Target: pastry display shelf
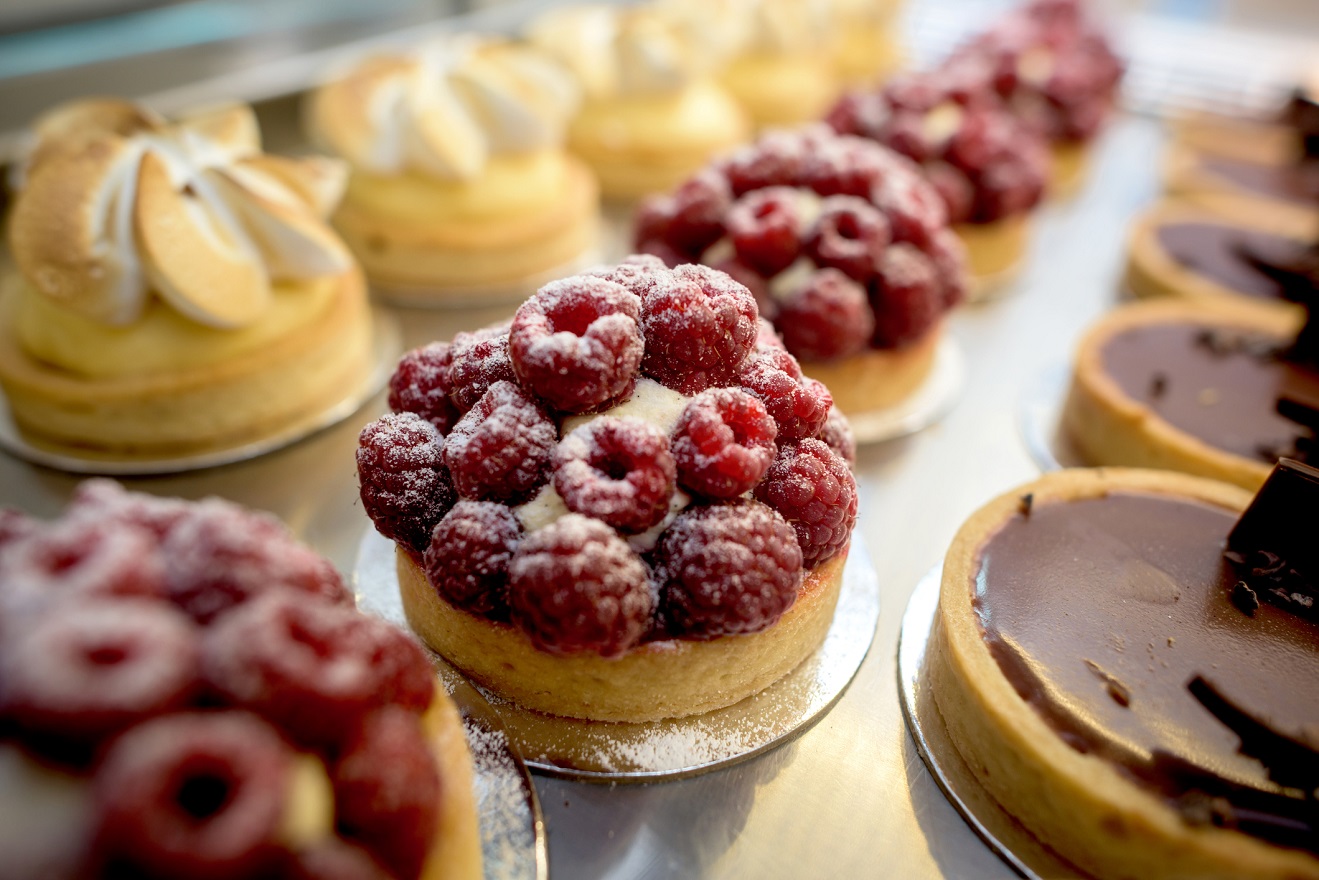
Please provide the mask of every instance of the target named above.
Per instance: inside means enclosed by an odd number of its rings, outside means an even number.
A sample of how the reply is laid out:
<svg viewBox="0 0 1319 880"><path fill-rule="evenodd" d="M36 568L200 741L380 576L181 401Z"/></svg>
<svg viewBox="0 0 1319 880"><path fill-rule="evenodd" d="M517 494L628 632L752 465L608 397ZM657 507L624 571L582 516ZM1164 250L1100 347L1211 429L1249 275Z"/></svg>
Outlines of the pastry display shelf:
<svg viewBox="0 0 1319 880"><path fill-rule="evenodd" d="M574 878L806 877L1005 878L1013 874L965 824L931 779L904 725L897 687L896 646L903 610L919 579L938 563L961 521L987 499L1039 473L1018 430L1018 401L1040 374L1065 361L1083 328L1116 301L1127 219L1154 195L1161 129L1153 119L1119 119L1098 149L1090 181L1078 197L1043 209L1030 262L1011 295L954 313L950 328L969 366L966 386L956 407L938 423L910 437L862 448L857 462L862 511L857 533L875 567L881 593L877 638L851 686L823 719L796 740L758 757L699 777L650 785L612 786L535 777L547 828L551 876ZM380 394L357 414L309 439L254 460L190 474L125 480L133 489L194 498L216 493L275 513L347 573L368 522L358 500L353 455L360 426L385 410ZM67 501L78 478L0 455L0 502L50 517ZM408 347L504 318L508 306L465 312L397 311Z"/></svg>

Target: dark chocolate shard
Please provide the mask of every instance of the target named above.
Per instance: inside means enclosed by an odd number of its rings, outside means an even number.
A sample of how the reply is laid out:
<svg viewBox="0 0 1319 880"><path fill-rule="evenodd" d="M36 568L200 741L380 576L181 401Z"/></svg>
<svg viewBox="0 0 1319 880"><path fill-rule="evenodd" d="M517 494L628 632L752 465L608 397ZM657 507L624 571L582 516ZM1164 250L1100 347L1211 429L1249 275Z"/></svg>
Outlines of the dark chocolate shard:
<svg viewBox="0 0 1319 880"><path fill-rule="evenodd" d="M1253 617L1260 604L1258 596L1252 588L1244 581L1238 581L1233 587L1231 595L1232 604L1248 616Z"/></svg>
<svg viewBox="0 0 1319 880"><path fill-rule="evenodd" d="M1025 517L1029 516L1031 512L1033 504L1033 493L1027 493L1019 497L1018 506L1018 510L1021 515Z"/></svg>
<svg viewBox="0 0 1319 880"><path fill-rule="evenodd" d="M1288 458L1280 460L1228 536L1225 557L1254 596L1290 612L1314 619L1319 595L1319 486L1319 469ZM1234 588L1232 599L1238 606L1238 589ZM1303 601L1292 600L1293 593Z"/></svg>

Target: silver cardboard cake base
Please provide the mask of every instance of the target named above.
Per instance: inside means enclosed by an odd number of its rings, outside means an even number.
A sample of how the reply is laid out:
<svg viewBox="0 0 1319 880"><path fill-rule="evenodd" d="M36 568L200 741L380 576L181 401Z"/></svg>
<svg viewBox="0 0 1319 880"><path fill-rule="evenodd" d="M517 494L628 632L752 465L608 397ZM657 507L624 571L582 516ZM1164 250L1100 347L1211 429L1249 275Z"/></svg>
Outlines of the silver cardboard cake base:
<svg viewBox="0 0 1319 880"><path fill-rule="evenodd" d="M865 444L883 442L915 433L935 423L951 410L961 395L966 379L965 360L960 347L952 337L945 334L938 344L930 372L920 386L909 396L895 405L871 412L848 416L857 444Z"/></svg>
<svg viewBox="0 0 1319 880"><path fill-rule="evenodd" d="M1028 383L1019 401L1018 420L1019 430L1033 461L1045 472L1067 468L1090 466L1063 430L1061 418L1068 391L1071 374L1071 365L1058 364L1041 373Z"/></svg>
<svg viewBox="0 0 1319 880"><path fill-rule="evenodd" d="M558 777L603 782L647 782L691 776L746 760L790 741L820 719L840 697L858 670L875 636L879 607L878 581L861 541L854 540L844 569L842 586L834 619L823 645L792 672L760 693L727 708L688 718L642 723L608 723L549 716L516 706L466 682L453 668L439 660L443 677L461 682L497 718L516 752L534 770ZM394 544L370 530L362 541L354 574L363 607L406 625L398 592Z"/></svg>

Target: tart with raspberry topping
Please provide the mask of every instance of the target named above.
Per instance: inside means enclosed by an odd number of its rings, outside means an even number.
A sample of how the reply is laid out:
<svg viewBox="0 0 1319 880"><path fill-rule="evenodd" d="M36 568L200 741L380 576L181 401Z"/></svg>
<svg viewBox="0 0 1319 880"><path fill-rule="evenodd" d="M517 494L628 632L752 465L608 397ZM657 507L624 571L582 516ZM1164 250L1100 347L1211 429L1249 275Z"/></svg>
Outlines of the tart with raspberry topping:
<svg viewBox="0 0 1319 880"><path fill-rule="evenodd" d="M722 270L745 284L756 296L763 316L771 320L789 359L771 354L748 367L748 382L760 386L771 404L806 411L780 399L801 382L797 366L829 388L836 406L852 417L894 404L917 389L931 369L945 313L966 296L963 247L948 225L944 201L909 160L867 139L837 134L822 125L789 132L773 132L711 166L668 195L645 201L636 216L636 245L674 265L694 261ZM823 409L807 418L824 419Z"/></svg>
<svg viewBox="0 0 1319 880"><path fill-rule="evenodd" d="M45 524L11 511L0 517L0 838L6 877L285 879L352 877L364 880L466 880L482 874L471 762L456 707L438 690L426 654L405 632L354 610L352 595L330 563L296 541L278 521L215 498L196 503L129 493L108 480L83 483L62 519Z"/></svg>
<svg viewBox="0 0 1319 880"><path fill-rule="evenodd" d="M878 91L848 93L830 112L826 120L836 131L871 138L920 164L927 178L943 199L951 226L966 247L975 296L1002 284L1017 272L1028 246L1031 212L1042 200L1049 171L1048 146L1041 136L1015 118L968 64L951 64L931 72L907 74Z"/></svg>
<svg viewBox="0 0 1319 880"><path fill-rule="evenodd" d="M670 269L651 255L548 284L520 308L510 324L423 347L405 356L391 383L391 413L363 429L357 459L363 506L378 530L398 544L398 575L407 618L428 645L489 690L529 708L556 715L607 721L648 721L696 714L736 703L788 673L821 644L832 620L857 507L857 488L848 463L855 446L824 385L803 376L794 358L763 330L753 293L726 274L697 264Z"/></svg>

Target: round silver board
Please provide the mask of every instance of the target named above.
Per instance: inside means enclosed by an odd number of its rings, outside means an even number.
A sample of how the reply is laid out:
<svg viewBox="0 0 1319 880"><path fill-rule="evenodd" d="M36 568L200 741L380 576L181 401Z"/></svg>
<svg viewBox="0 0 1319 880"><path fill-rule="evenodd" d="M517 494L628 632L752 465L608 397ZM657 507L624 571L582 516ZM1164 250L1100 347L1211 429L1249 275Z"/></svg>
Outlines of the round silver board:
<svg viewBox="0 0 1319 880"><path fill-rule="evenodd" d="M1061 418L1071 375L1070 365L1058 364L1041 373L1028 383L1019 401L1018 422L1021 435L1031 457L1044 472L1066 468L1090 466L1062 429Z"/></svg>
<svg viewBox="0 0 1319 880"><path fill-rule="evenodd" d="M470 684L439 658L432 655L440 682L459 709L472 756L483 861L483 873L486 880L546 880L548 873L546 835L539 801L528 770L512 746L501 722L488 702ZM392 594L368 586L375 581L377 559L360 559L354 576L359 608L403 627L408 627L395 589ZM364 573L369 585L364 589ZM388 553L390 566L394 557Z"/></svg>
<svg viewBox="0 0 1319 880"><path fill-rule="evenodd" d="M938 344L930 373L918 388L909 396L895 405L871 412L848 416L856 441L860 444L877 443L909 435L930 426L951 411L960 396L966 381L965 360L959 345L951 336L944 335Z"/></svg>
<svg viewBox="0 0 1319 880"><path fill-rule="evenodd" d="M22 432L12 418L4 395L0 391L0 447L14 456L32 463L71 473L116 476L142 476L189 472L249 460L290 445L341 421L351 415L382 388L392 373L402 352L401 337L397 319L378 309L372 309L371 370L363 380L325 408L284 426L276 432L238 445L179 455L149 458L54 444Z"/></svg>
<svg viewBox="0 0 1319 880"><path fill-rule="evenodd" d="M925 655L939 600L942 566L935 568L921 579L912 594L902 620L899 638L897 664L899 693L909 730L919 753L933 778L950 802L976 834L1017 873L1028 880L1076 875L1076 870L1046 849L992 799L962 760L951 742L924 680Z"/></svg>
<svg viewBox="0 0 1319 880"><path fill-rule="evenodd" d="M879 609L878 581L862 543L854 539L844 570L842 587L835 616L823 645L797 668L764 691L725 709L689 718L634 724L594 722L550 716L525 710L465 682L458 673L439 660L446 672L480 697L502 726L513 746L532 769L557 777L605 782L643 782L692 776L754 757L796 737L821 718L843 693L861 664L875 636ZM364 606L398 622L404 619L396 581L394 544L370 530L361 541L354 577Z"/></svg>

